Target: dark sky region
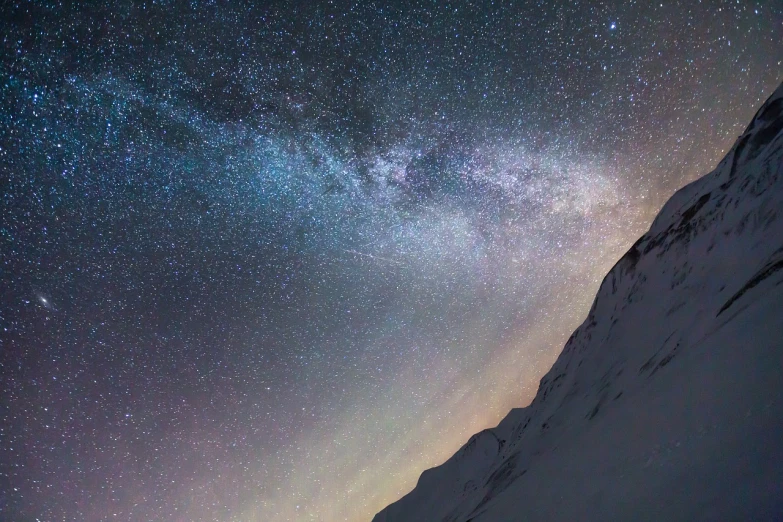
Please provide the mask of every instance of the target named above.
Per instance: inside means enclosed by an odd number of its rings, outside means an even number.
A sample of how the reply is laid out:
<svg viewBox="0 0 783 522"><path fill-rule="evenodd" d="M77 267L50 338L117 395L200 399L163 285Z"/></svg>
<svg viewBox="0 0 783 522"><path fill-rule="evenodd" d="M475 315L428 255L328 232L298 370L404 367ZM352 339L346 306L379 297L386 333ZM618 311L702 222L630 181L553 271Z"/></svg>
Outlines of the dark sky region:
<svg viewBox="0 0 783 522"><path fill-rule="evenodd" d="M495 424L511 407L526 405L565 341L586 314L601 277L643 231L668 196L715 165L783 75L783 5L779 1L677 2L654 2L254 2L4 2L1 8L0 135L0 518L5 520L362 521L412 488L422 470L442 462L476 431Z"/></svg>

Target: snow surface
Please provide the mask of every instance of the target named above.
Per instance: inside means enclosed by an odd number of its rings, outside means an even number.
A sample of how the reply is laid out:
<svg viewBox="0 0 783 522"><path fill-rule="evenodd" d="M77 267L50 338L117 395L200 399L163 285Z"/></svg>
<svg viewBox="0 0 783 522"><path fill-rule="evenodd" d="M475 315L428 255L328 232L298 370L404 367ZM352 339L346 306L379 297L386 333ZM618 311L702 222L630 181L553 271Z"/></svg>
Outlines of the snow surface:
<svg viewBox="0 0 783 522"><path fill-rule="evenodd" d="M573 520L782 520L783 508L783 84L755 115L754 120L714 171L677 192L665 205L651 226L606 276L585 322L575 331L552 368L542 379L536 397L529 407L514 409L495 428L478 433L443 465L423 472L414 490L376 515L374 522Z"/></svg>

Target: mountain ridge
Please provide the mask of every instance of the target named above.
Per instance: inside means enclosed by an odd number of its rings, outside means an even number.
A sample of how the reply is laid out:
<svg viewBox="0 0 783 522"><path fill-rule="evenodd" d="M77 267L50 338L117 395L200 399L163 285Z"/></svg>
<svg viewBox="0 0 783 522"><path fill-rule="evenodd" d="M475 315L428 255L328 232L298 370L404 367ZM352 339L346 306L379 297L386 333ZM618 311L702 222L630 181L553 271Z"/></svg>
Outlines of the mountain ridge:
<svg viewBox="0 0 783 522"><path fill-rule="evenodd" d="M783 515L783 481L783 473L770 468L774 462L783 470L783 444L769 439L768 434L783 433L783 421L771 419L770 413L783 407L783 333L783 291L783 190L780 182L783 169L783 83L762 106L715 170L678 190L662 208L648 230L611 269L602 282L585 321L575 330L549 372L542 377L536 396L528 407L513 409L496 427L479 432L442 465L425 471L412 491L377 514L374 522L405 520L481 521L577 518L704 519L727 514L739 517L755 510L763 517ZM654 496L678 484L687 492L670 495L667 503ZM731 496L755 480L762 491ZM747 460L760 463L755 478L745 467ZM755 380L760 377L770 393L767 401ZM736 448L734 455L722 456L722 447ZM745 441L753 442L757 452L743 450ZM738 419L736 409L745 407L749 415ZM726 474L712 480L710 471L720 470ZM682 414L682 418L667 418L666 412ZM759 345L740 353L752 340ZM570 487L567 497L556 486ZM738 397L724 395L734 387Z"/></svg>

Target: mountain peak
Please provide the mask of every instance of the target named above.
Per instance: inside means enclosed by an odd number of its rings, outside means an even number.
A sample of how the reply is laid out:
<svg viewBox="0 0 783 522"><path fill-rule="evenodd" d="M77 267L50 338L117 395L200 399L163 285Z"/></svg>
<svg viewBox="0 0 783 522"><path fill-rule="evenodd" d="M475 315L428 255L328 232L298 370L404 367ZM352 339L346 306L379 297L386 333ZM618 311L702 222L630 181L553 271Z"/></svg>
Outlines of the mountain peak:
<svg viewBox="0 0 783 522"><path fill-rule="evenodd" d="M783 83L759 110L748 127L714 171L681 189L666 203L648 231L625 254L603 280L586 320L572 335L550 371L541 380L538 392L529 407L512 410L495 428L477 434L443 465L424 472L414 490L376 515L374 521L493 521L579 519L764 519L783 515L783 417L783 311Z"/></svg>

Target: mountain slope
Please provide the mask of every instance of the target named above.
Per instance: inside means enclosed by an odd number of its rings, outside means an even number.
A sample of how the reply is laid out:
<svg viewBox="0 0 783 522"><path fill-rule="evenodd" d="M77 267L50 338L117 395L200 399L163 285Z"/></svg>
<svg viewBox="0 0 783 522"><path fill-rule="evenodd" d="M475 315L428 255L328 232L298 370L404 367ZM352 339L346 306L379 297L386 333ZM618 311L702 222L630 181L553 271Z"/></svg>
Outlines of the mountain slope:
<svg viewBox="0 0 783 522"><path fill-rule="evenodd" d="M652 225L606 276L585 322L573 334L528 407L513 410L494 428L477 434L443 465L424 472L414 490L376 515L375 522L443 521L602 520L766 520L783 518L783 84L757 112L750 125L714 171L677 192L662 209Z"/></svg>

